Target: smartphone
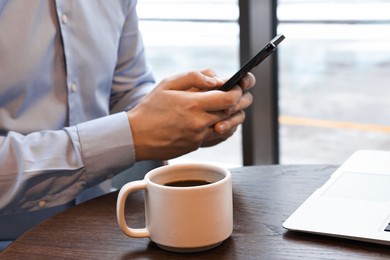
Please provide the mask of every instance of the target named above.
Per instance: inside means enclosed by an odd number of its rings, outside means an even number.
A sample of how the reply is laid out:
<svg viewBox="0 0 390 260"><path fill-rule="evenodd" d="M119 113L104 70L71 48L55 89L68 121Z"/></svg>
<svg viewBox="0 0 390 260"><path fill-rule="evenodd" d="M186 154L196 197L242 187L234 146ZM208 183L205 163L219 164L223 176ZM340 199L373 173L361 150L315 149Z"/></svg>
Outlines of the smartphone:
<svg viewBox="0 0 390 260"><path fill-rule="evenodd" d="M238 71L218 90L227 91L231 89L236 85L237 85L241 78L244 76L251 70L259 64L267 57L272 53L273 53L279 44L281 42L285 39L284 35L281 34L276 36L261 50L250 60Z"/></svg>

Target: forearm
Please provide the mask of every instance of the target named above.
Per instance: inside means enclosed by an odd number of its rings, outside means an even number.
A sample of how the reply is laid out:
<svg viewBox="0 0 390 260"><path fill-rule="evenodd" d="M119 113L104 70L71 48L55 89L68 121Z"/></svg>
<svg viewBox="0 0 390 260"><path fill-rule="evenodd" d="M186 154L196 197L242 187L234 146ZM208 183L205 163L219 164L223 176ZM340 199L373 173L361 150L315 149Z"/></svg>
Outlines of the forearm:
<svg viewBox="0 0 390 260"><path fill-rule="evenodd" d="M84 166L81 154L80 143L73 137L77 134L76 127L61 131L46 131L33 133L25 136L14 132L9 132L6 137L1 137L0 156L0 209L1 215L16 212L20 209L28 210L32 210L39 207L39 201L50 196L52 201L55 196L55 203L61 204L70 201L77 193L77 189L74 185L81 179ZM68 190L68 195L60 197L56 195L65 189L66 186ZM81 187L84 181L79 181Z"/></svg>
<svg viewBox="0 0 390 260"><path fill-rule="evenodd" d="M44 207L50 207L63 204L75 198L84 188L100 182L134 163L134 154L131 135L126 115L123 113L118 114L84 123L61 130L36 132L28 135L23 135L10 131L6 136L0 137L0 215L14 213L24 210L34 210ZM44 205L40 202L45 201Z"/></svg>

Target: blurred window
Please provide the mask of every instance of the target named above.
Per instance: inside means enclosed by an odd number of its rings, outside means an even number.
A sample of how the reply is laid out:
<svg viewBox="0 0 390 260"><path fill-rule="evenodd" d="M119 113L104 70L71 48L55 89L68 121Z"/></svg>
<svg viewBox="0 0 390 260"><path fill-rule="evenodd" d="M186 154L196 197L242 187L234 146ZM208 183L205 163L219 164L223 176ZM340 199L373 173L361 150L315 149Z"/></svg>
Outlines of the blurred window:
<svg viewBox="0 0 390 260"><path fill-rule="evenodd" d="M390 89L388 85L390 74L390 1L332 0L279 0L278 7L279 31L285 33L287 39L280 50L279 74L280 90L279 95L280 117L280 163L331 163L338 164L345 160L352 152L358 149L390 149L390 108L389 103Z"/></svg>

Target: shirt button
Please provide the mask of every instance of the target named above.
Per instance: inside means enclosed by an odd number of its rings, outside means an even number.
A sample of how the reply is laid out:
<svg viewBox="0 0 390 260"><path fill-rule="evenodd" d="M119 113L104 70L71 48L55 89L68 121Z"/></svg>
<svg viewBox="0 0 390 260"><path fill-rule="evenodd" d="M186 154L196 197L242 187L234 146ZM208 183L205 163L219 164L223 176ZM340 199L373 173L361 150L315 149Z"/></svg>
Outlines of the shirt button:
<svg viewBox="0 0 390 260"><path fill-rule="evenodd" d="M61 20L65 25L68 21L68 19L67 15L63 14L62 13Z"/></svg>
<svg viewBox="0 0 390 260"><path fill-rule="evenodd" d="M41 202L40 200L38 204L40 208L44 208L47 204L47 201L45 200L41 200Z"/></svg>
<svg viewBox="0 0 390 260"><path fill-rule="evenodd" d="M71 90L72 92L76 92L77 88L77 85L74 83L72 83L71 86Z"/></svg>

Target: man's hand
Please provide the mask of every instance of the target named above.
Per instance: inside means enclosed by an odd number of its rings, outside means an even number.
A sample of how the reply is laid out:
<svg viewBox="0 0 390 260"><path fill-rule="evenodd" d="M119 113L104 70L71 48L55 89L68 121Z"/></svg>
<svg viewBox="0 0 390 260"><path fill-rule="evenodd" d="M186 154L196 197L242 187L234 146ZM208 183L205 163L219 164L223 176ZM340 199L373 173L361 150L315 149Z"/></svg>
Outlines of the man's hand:
<svg viewBox="0 0 390 260"><path fill-rule="evenodd" d="M241 79L239 85L242 91L242 96L239 102L235 106L230 108L229 110L225 111L229 116L228 118L217 123L213 126L214 131L210 136L209 135L201 146L204 147L212 146L226 140L233 135L239 125L243 123L245 119L245 114L244 109L248 107L252 104L253 100L252 94L248 92L255 84L255 78L252 73L248 73Z"/></svg>
<svg viewBox="0 0 390 260"><path fill-rule="evenodd" d="M202 146L214 145L225 140L233 134L238 125L242 123L245 117L243 110L251 104L253 98L247 91L254 84L254 77L249 74L240 84L230 91L226 92L214 90L223 84L210 69L200 72L191 72L170 77L160 82L156 88L144 98L140 104L128 112L128 116L133 136L137 161L149 159L167 160L195 150Z"/></svg>

